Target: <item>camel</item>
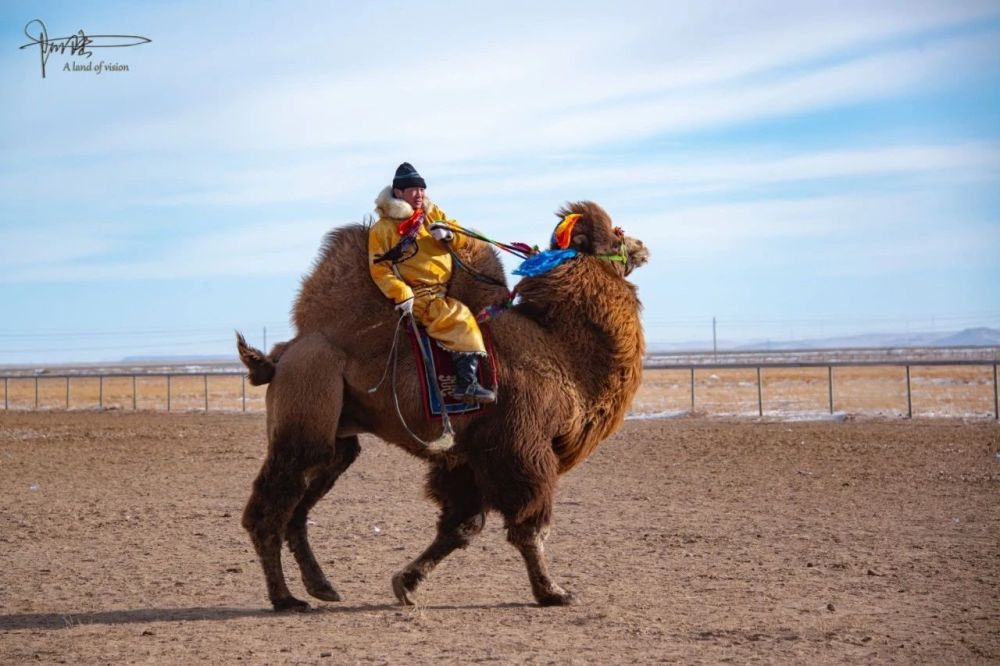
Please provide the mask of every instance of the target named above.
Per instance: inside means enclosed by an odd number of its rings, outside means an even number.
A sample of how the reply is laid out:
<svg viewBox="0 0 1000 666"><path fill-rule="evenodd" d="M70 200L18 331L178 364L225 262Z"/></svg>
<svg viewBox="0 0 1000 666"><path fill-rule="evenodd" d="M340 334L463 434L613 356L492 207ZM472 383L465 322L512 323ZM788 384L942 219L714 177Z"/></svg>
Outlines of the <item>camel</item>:
<svg viewBox="0 0 1000 666"><path fill-rule="evenodd" d="M287 541L309 595L327 602L343 598L316 561L307 537L307 514L359 455L359 433L370 433L429 462L425 493L441 510L432 544L391 578L393 592L402 605L415 604L417 588L443 559L482 532L488 512L501 513L509 541L523 556L534 598L541 606L570 604L572 597L548 573L543 547L549 529L558 477L575 467L620 426L641 379L644 343L637 292L626 276L649 259L643 243L614 229L609 215L597 204L585 201L566 205L558 214L580 213L571 242L580 255L545 274L518 282L519 302L490 321L499 378L498 401L477 413L455 419L454 446L443 453L414 440L400 420L400 414L416 436L428 441L441 434L440 422L424 420L415 360L407 344L401 344L394 388L369 392L383 374L399 318L367 274L367 224L355 224L330 231L311 273L303 281L292 313L297 335L266 353L249 346L238 334L238 350L252 384L269 384L266 395L268 451L242 518L261 562L271 603L275 610L307 610L310 605L290 594L281 565L282 543ZM477 241L460 259L499 284L483 284L456 266L449 292L476 311L507 296L502 265L492 247ZM621 263L595 256L623 254ZM398 396L398 415L392 392Z"/></svg>

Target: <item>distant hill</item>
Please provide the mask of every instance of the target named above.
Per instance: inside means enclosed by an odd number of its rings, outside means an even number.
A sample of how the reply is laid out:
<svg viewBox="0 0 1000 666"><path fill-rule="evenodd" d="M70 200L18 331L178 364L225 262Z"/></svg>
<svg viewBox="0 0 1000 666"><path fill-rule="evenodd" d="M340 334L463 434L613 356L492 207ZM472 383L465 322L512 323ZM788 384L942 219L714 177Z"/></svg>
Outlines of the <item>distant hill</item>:
<svg viewBox="0 0 1000 666"><path fill-rule="evenodd" d="M160 363L165 364L188 363L229 363L239 359L234 353L230 355L162 355L130 356L121 358L118 362L123 363Z"/></svg>
<svg viewBox="0 0 1000 666"><path fill-rule="evenodd" d="M795 340L758 340L750 342L723 340L718 341L718 350L742 351L797 350L828 349L922 347L1000 347L1000 329L977 327L956 332L920 333L901 334L897 333L874 334ZM226 364L239 363L236 355L217 355L150 355L125 357L116 362L124 364ZM693 351L712 351L711 341L698 341L667 343L651 341L647 345L647 354L664 354Z"/></svg>
<svg viewBox="0 0 1000 666"><path fill-rule="evenodd" d="M983 327L967 329L938 340L935 346L1000 346L1000 330Z"/></svg>
<svg viewBox="0 0 1000 666"><path fill-rule="evenodd" d="M752 351L868 348L931 347L952 347L965 346L1000 347L1000 330L984 327L977 327L954 332L939 332L933 333L921 332L904 334L896 333L869 334L797 340L758 340L747 343L719 340L718 350ZM678 343L665 343L649 342L647 351L652 354L685 351L711 351L711 341L690 341Z"/></svg>
<svg viewBox="0 0 1000 666"><path fill-rule="evenodd" d="M879 334L870 334L813 339L784 341L760 341L735 347L739 350L802 349L823 349L905 347L1000 346L1000 330L982 327L947 333L923 333L919 332L904 334L895 333Z"/></svg>

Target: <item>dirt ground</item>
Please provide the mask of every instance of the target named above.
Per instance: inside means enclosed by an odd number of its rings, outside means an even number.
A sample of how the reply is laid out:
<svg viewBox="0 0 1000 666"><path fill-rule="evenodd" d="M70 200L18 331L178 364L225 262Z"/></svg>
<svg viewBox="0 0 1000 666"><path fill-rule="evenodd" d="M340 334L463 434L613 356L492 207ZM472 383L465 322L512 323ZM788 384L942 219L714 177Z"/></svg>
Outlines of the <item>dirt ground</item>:
<svg viewBox="0 0 1000 666"><path fill-rule="evenodd" d="M363 438L361 457L314 512L311 536L318 557L347 599L339 604L317 602L312 613L279 615L269 611L262 574L238 519L263 454L263 415L59 412L0 412L0 663L190 663L421 663L432 662L618 663L668 661L687 663L995 663L1000 660L1000 428L992 421L861 421L798 423L701 419L631 421L561 484L548 550L552 572L579 600L569 608L536 608L519 555L506 543L495 515L478 541L444 562L422 589L418 608L395 606L388 578L431 540L436 511L421 495L422 463L372 438ZM290 556L285 567L294 593L305 595Z"/></svg>

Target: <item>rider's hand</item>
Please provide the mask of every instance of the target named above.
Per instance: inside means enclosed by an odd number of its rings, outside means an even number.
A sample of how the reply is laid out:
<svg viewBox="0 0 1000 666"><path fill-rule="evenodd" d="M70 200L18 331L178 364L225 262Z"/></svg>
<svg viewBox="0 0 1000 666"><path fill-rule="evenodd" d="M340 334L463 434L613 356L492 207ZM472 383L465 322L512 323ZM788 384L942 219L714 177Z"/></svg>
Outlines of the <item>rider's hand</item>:
<svg viewBox="0 0 1000 666"><path fill-rule="evenodd" d="M434 223L429 226L431 235L436 239L443 242L449 242L454 238L454 234L446 224Z"/></svg>
<svg viewBox="0 0 1000 666"><path fill-rule="evenodd" d="M404 301L395 305L395 309L404 315L408 315L412 316L413 306L413 299L412 297Z"/></svg>

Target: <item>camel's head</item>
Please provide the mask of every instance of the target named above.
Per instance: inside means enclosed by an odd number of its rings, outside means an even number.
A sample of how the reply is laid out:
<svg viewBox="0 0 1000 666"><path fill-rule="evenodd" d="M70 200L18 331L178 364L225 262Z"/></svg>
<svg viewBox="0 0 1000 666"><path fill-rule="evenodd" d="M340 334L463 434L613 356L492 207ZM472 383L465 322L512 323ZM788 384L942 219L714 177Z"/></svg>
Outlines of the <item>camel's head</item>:
<svg viewBox="0 0 1000 666"><path fill-rule="evenodd" d="M568 204L556 213L562 220L553 234L550 249L572 248L581 253L605 257L612 260L612 264L624 277L648 261L649 252L641 240L626 235L622 229L614 226L610 217L603 208L594 202L585 201Z"/></svg>

